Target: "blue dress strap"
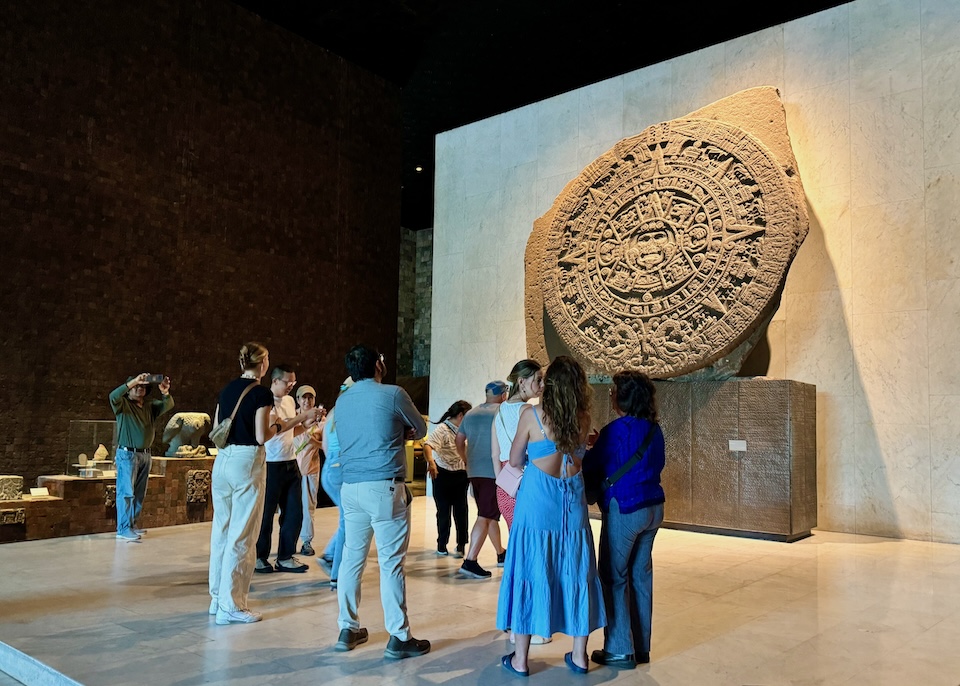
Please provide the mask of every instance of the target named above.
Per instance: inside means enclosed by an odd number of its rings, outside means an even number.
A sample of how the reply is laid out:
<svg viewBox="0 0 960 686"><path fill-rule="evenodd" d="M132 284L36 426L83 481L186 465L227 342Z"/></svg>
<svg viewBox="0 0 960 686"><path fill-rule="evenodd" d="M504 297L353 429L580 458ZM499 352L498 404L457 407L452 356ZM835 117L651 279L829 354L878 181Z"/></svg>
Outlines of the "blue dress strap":
<svg viewBox="0 0 960 686"><path fill-rule="evenodd" d="M535 418L539 426L540 431L542 435L546 438L546 436L543 425L539 417L538 410L534 406L533 410Z"/></svg>

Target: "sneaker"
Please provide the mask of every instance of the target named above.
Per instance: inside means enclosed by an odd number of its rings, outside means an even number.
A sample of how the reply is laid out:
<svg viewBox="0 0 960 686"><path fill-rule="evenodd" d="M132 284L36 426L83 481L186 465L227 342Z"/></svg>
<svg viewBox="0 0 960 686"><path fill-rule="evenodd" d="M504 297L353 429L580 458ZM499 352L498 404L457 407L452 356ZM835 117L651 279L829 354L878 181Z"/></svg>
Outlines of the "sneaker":
<svg viewBox="0 0 960 686"><path fill-rule="evenodd" d="M459 576L476 579L486 579L492 577L492 572L485 570L474 560L465 559L458 571Z"/></svg>
<svg viewBox="0 0 960 686"><path fill-rule="evenodd" d="M465 556L465 546L457 546L456 551L455 549L454 557L459 558L464 558Z"/></svg>
<svg viewBox="0 0 960 686"><path fill-rule="evenodd" d="M121 540L128 541L137 541L141 540L141 536L133 531L126 531L122 532L118 532L116 535L116 538Z"/></svg>
<svg viewBox="0 0 960 686"><path fill-rule="evenodd" d="M436 552L437 556L448 556L449 554L445 546L441 548L439 546Z"/></svg>
<svg viewBox="0 0 960 686"><path fill-rule="evenodd" d="M214 615L218 614L219 607L218 602L218 598L212 598L211 601L208 612L209 615Z"/></svg>
<svg viewBox="0 0 960 686"><path fill-rule="evenodd" d="M332 577L332 567L333 561L329 558L320 556L315 559L317 563L325 574Z"/></svg>
<svg viewBox="0 0 960 686"><path fill-rule="evenodd" d="M419 640L412 637L406 641L402 641L395 636L391 636L384 652L384 657L392 659L402 659L424 655L430 651L431 646L429 641L425 640Z"/></svg>
<svg viewBox="0 0 960 686"><path fill-rule="evenodd" d="M301 563L296 557L292 557L285 560L277 560L275 566L275 571L280 572L304 573L309 569L308 565Z"/></svg>
<svg viewBox="0 0 960 686"><path fill-rule="evenodd" d="M306 556L315 556L315 551L309 543L305 542L301 547L300 554Z"/></svg>
<svg viewBox="0 0 960 686"><path fill-rule="evenodd" d="M135 527L134 532L141 536L146 535L148 530L140 528L136 528Z"/></svg>
<svg viewBox="0 0 960 686"><path fill-rule="evenodd" d="M272 573L274 570L274 568L267 559L258 558L256 562L255 569L254 571L257 573Z"/></svg>
<svg viewBox="0 0 960 686"><path fill-rule="evenodd" d="M331 580L330 585L330 587L332 591L336 591L338 587L338 583L337 580Z"/></svg>
<svg viewBox="0 0 960 686"><path fill-rule="evenodd" d="M350 629L342 629L339 635L338 640L334 647L335 651L344 652L353 650L356 646L367 642L368 638L368 630L365 628L361 628L355 631Z"/></svg>
<svg viewBox="0 0 960 686"><path fill-rule="evenodd" d="M548 644L552 642L552 637L536 635L531 635L530 645L541 645Z"/></svg>
<svg viewBox="0 0 960 686"><path fill-rule="evenodd" d="M506 550L502 551L504 552L498 554L497 557L497 567L504 567L506 552Z"/></svg>
<svg viewBox="0 0 960 686"><path fill-rule="evenodd" d="M245 624L258 622L262 620L262 615L257 612L253 612L247 609L240 609L240 610L228 612L219 609L216 614L216 625L226 625L232 623L241 623Z"/></svg>

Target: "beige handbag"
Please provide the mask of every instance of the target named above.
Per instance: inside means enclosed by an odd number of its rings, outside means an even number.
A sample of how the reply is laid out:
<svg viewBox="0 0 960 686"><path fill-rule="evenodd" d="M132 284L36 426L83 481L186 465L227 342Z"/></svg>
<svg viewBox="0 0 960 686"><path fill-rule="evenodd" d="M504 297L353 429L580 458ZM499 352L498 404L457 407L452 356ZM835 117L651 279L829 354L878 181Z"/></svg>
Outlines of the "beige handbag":
<svg viewBox="0 0 960 686"><path fill-rule="evenodd" d="M231 414L228 418L221 421L213 428L209 435L210 439L218 449L224 449L228 444L228 440L232 427L233 421L243 399L252 388L258 385L258 381L254 381L242 392Z"/></svg>

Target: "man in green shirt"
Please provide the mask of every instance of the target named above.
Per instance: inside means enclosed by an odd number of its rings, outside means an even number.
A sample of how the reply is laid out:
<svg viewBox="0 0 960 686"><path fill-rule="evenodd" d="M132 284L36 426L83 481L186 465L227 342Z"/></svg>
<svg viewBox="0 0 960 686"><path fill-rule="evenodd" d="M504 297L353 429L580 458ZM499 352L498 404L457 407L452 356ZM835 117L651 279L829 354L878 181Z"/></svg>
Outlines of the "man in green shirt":
<svg viewBox="0 0 960 686"><path fill-rule="evenodd" d="M109 401L117 419L117 451L115 460L117 468L117 538L129 541L139 541L143 532L136 526L145 496L151 461L150 448L154 439L154 423L159 416L173 408L174 402L170 392L170 379L165 376L158 386L163 399L145 402L145 398L150 389L147 373L141 373L114 389L109 395Z"/></svg>

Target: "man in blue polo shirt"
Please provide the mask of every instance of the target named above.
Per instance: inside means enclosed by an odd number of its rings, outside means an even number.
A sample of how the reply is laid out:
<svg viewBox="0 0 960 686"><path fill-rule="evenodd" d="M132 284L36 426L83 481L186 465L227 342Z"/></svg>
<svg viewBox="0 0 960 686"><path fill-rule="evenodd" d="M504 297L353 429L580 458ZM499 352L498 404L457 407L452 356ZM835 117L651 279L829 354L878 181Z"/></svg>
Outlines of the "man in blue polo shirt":
<svg viewBox="0 0 960 686"><path fill-rule="evenodd" d="M391 636L384 652L386 658L400 659L426 654L430 649L430 642L412 638L407 615L404 564L410 536L410 518L412 495L404 484L406 472L405 441L426 436L426 424L408 394L401 387L381 383L386 371L383 355L368 346L358 345L349 351L344 362L355 384L339 396L335 406L336 430L340 445L340 458L343 480L340 496L345 528L344 552L338 576L339 627L341 631L335 649L341 651L351 650L368 639L368 631L360 626L358 614L362 576L372 538L376 536L385 627Z"/></svg>

